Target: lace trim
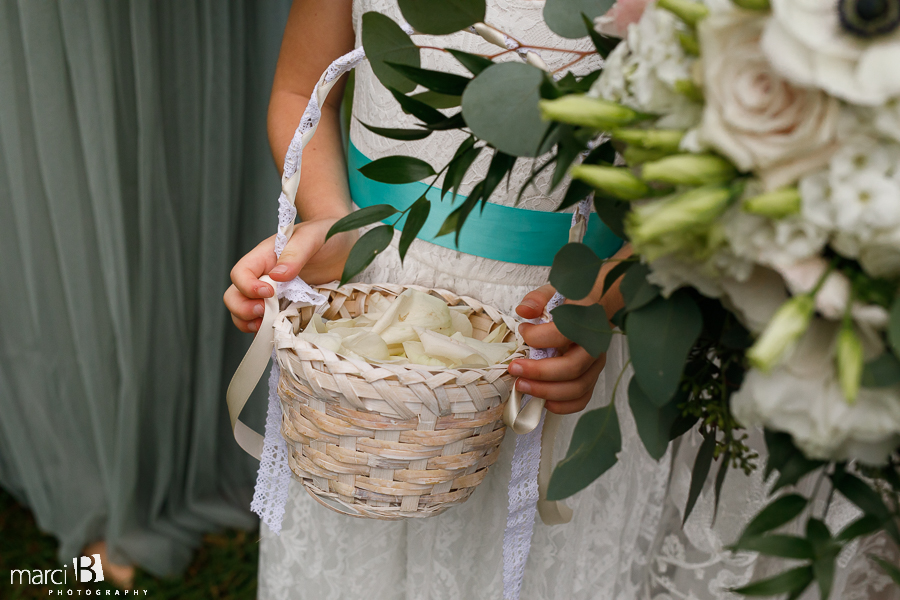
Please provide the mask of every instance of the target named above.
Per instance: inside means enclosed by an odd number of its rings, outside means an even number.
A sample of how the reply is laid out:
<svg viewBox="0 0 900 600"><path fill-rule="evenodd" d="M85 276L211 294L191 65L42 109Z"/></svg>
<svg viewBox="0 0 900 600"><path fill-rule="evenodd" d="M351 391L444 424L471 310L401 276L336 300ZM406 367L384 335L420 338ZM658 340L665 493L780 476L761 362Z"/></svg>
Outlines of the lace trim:
<svg viewBox="0 0 900 600"><path fill-rule="evenodd" d="M536 510L539 494L537 481L541 455L541 438L544 419L543 415L536 428L527 434L517 436L512 465L512 472L508 490L508 515L503 545L503 580L505 600L519 600L523 578L532 540ZM580 202L572 217L572 227L588 218L591 208L591 196ZM538 360L555 356L557 352L554 348L542 349L535 348L530 351L529 358ZM562 304L565 298L557 291L546 306L548 312ZM528 395L523 400L523 406L532 400Z"/></svg>
<svg viewBox="0 0 900 600"><path fill-rule="evenodd" d="M273 353L273 364L269 380L269 395L264 442L251 509L277 536L281 532L291 476L287 458L287 445L281 433L282 410L277 391L280 370ZM276 254L280 256L286 245L293 229L297 214L294 198L296 191L296 180L291 180L296 174L298 179L302 161L302 150L314 133L321 117L320 105L330 89L330 84L364 60L366 55L361 47L333 61L316 85L287 151L284 168L283 189L279 197L278 224L275 248ZM277 294L279 298L287 298L292 301L319 306L325 303L327 299L298 277L288 282L277 284Z"/></svg>
<svg viewBox="0 0 900 600"><path fill-rule="evenodd" d="M273 351L273 365L270 373L268 403L264 442L251 508L274 533L280 534L289 490L291 472L288 465L286 442L280 432L282 413L277 391L280 370Z"/></svg>

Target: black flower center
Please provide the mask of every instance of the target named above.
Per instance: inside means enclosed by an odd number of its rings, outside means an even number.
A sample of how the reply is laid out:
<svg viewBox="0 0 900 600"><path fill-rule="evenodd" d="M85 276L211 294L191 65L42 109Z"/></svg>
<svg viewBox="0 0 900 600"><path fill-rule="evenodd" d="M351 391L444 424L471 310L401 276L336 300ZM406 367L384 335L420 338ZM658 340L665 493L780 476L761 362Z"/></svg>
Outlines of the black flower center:
<svg viewBox="0 0 900 600"><path fill-rule="evenodd" d="M838 7L841 24L846 31L860 37L869 38L893 32L900 26L900 0L838 0Z"/></svg>

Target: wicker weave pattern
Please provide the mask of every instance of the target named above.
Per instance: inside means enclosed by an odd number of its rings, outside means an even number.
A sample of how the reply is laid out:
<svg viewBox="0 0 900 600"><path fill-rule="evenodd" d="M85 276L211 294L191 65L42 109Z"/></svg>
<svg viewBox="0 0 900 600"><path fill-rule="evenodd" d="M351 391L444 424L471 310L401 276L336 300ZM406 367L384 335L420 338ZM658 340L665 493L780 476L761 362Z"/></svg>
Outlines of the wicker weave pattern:
<svg viewBox="0 0 900 600"><path fill-rule="evenodd" d="M468 498L496 460L505 431L501 416L513 382L504 364L485 368L439 368L416 365L375 364L336 355L293 336L312 318L312 308L282 312L281 332L276 334L277 358L282 368L279 389L283 410L282 432L289 445L289 465L312 496L332 509L356 516L388 520L435 515ZM470 317L475 337L481 339L503 322L510 328L507 340L515 336L520 345L513 357L523 356L526 347L516 332L517 321L474 299L443 290L431 290L416 286L349 284L341 287L331 284L316 289L330 298L323 318L330 319L353 317L365 313L368 297L377 292L392 298L411 288L443 298L450 305L465 305L474 309Z"/></svg>

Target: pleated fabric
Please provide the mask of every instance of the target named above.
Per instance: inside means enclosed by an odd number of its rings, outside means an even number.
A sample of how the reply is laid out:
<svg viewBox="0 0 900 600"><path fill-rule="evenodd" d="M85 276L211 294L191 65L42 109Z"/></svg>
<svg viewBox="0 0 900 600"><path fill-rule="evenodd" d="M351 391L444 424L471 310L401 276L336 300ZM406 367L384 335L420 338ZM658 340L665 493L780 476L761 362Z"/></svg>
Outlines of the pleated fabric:
<svg viewBox="0 0 900 600"><path fill-rule="evenodd" d="M231 439L224 402L225 386L249 341L232 327L221 297L237 257L275 230L275 206L280 183L266 141L265 112L289 1L146 0L0 0L0 484L33 510L40 528L60 539L59 559L69 562L89 541L107 539L113 561L137 564L158 576L175 574L187 564L203 533L224 526L250 528L256 524L248 509L256 466ZM259 397L248 409L258 428L262 426L266 403Z"/></svg>

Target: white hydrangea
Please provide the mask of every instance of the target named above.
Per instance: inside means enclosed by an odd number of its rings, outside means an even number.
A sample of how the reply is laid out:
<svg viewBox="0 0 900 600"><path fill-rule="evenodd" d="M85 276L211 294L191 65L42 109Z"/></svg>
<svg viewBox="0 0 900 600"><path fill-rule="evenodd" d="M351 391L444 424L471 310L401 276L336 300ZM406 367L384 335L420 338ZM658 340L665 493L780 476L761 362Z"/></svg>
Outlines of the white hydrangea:
<svg viewBox="0 0 900 600"><path fill-rule="evenodd" d="M827 170L815 173L801 180L802 218L829 231L833 248L847 257L859 259L866 271L875 276L891 276L900 274L900 182L900 145L882 140L866 134L859 134L848 138L830 160Z"/></svg>
<svg viewBox="0 0 900 600"><path fill-rule="evenodd" d="M728 242L736 255L756 263L774 268L793 264L804 259L818 254L824 247L828 239L828 232L813 221L797 216L793 216L777 220L747 213L735 206L723 216L722 222Z"/></svg>
<svg viewBox="0 0 900 600"><path fill-rule="evenodd" d="M748 372L740 390L732 396L732 409L735 417L744 427L761 426L791 434L796 445L810 458L826 460L842 460L857 459L868 464L881 464L900 442L900 386L877 388L861 388L854 404L847 402L840 388L834 360L835 337L840 325L820 320L814 320L805 336L787 361L767 374L754 370Z"/></svg>
<svg viewBox="0 0 900 600"><path fill-rule="evenodd" d="M686 54L679 41L678 33L686 30L684 24L671 13L651 6L646 10L638 23L629 26L627 36L608 57L603 72L590 91L589 96L615 101L640 111L663 115L657 126L688 129L699 123L702 107L675 90L677 81L692 81L692 69L696 59Z"/></svg>

